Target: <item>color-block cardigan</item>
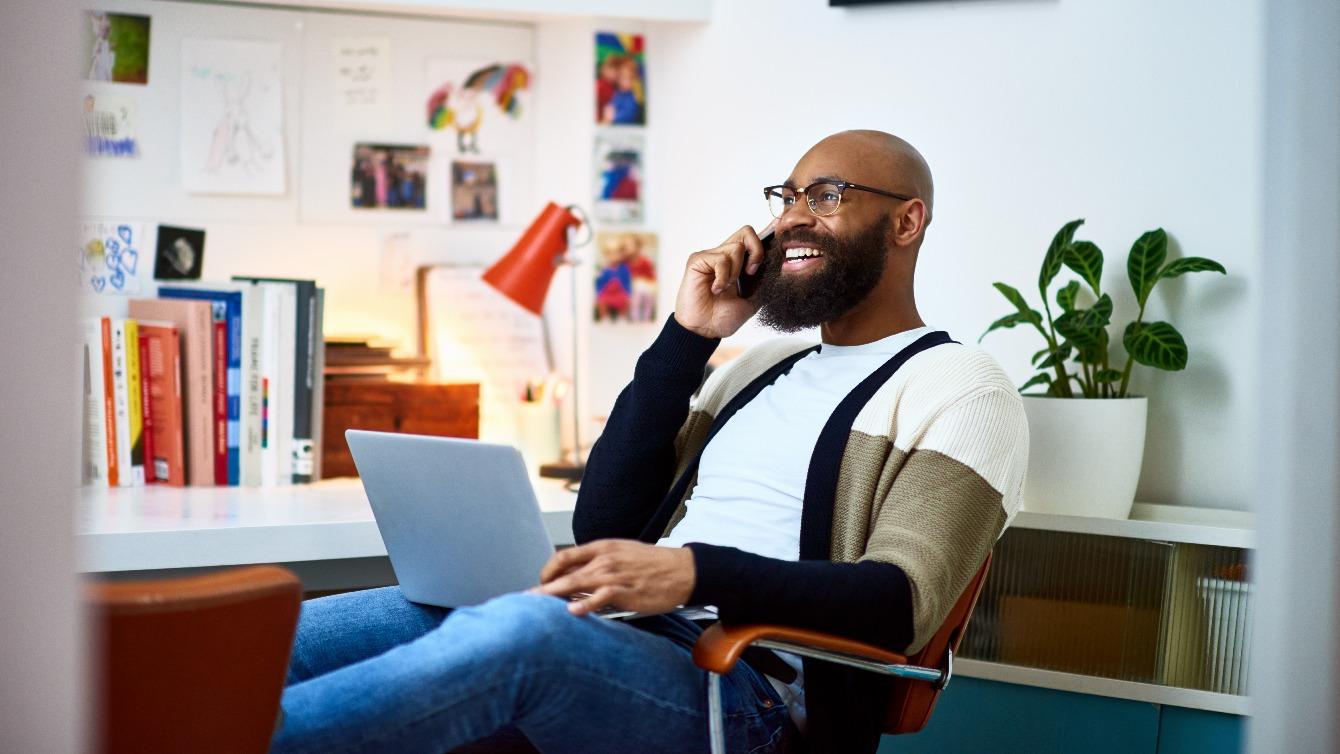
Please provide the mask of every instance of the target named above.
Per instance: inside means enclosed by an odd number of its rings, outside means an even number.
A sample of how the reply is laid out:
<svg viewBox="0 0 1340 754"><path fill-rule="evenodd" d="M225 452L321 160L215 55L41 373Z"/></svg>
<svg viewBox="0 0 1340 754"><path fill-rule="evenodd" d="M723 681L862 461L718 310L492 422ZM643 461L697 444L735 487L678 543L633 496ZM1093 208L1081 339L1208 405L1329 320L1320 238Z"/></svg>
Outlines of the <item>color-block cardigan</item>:
<svg viewBox="0 0 1340 754"><path fill-rule="evenodd" d="M912 356L857 414L842 452L834 499L827 559L775 560L727 547L693 544L697 580L691 603L717 605L723 621L781 623L822 630L908 652L917 651L936 630L1020 504L1028 443L1027 426L1018 392L992 358L976 348L947 343ZM591 454L573 518L578 543L610 536L656 541L681 519L694 485L690 479L681 498L666 497L706 441L717 413L761 374L814 344L782 338L752 348L701 384L706 361L719 342L690 333L671 317L655 342L638 360L632 383L621 393L604 431ZM806 660L807 742L811 751L873 751L877 746L884 707L883 678Z"/></svg>

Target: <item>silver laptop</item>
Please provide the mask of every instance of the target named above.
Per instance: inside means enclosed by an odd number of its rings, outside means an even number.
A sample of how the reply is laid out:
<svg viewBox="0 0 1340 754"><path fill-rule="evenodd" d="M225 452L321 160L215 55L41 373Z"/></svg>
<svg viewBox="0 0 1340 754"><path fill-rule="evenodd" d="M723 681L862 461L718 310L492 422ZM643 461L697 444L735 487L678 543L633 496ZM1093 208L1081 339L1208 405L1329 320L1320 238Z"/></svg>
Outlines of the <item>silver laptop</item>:
<svg viewBox="0 0 1340 754"><path fill-rule="evenodd" d="M514 447L471 440L352 430L344 433L397 579L407 600L446 607L472 606L494 597L536 586L541 568L555 552L519 451Z"/></svg>

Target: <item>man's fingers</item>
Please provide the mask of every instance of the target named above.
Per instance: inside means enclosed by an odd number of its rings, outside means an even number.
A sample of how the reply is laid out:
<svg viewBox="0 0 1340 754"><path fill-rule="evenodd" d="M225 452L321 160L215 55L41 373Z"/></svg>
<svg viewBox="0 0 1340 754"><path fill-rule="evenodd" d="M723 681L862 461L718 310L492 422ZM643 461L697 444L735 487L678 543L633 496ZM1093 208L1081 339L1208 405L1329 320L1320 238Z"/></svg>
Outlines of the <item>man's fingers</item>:
<svg viewBox="0 0 1340 754"><path fill-rule="evenodd" d="M614 603L615 598L619 592L619 588L612 586L605 586L597 589L588 597L568 603L568 609L574 615L579 616L600 610Z"/></svg>
<svg viewBox="0 0 1340 754"><path fill-rule="evenodd" d="M568 572L580 566L595 556L595 549L591 544L559 550L545 565L540 574L540 583L543 584Z"/></svg>
<svg viewBox="0 0 1340 754"><path fill-rule="evenodd" d="M715 295L720 293L736 280L743 258L743 245L736 244L730 247L723 247L713 262L713 267L715 271L715 278L712 285L712 291Z"/></svg>

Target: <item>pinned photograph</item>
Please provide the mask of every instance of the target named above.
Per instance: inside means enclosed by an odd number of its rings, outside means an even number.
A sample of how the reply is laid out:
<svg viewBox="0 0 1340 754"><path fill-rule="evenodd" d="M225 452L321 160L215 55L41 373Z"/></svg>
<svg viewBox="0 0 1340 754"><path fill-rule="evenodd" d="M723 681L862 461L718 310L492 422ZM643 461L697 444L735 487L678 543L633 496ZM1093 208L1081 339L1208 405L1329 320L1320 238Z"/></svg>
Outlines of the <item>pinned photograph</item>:
<svg viewBox="0 0 1340 754"><path fill-rule="evenodd" d="M642 160L644 140L640 134L627 133L623 134L597 134L595 152L595 203L594 211L596 220L613 223L629 223L641 221L642 216Z"/></svg>
<svg viewBox="0 0 1340 754"><path fill-rule="evenodd" d="M477 162L453 161L451 179L452 215L454 220L460 221L481 220L498 221L498 190L496 165L491 162Z"/></svg>
<svg viewBox="0 0 1340 754"><path fill-rule="evenodd" d="M644 125L646 121L646 80L643 35L596 32L596 123L608 125Z"/></svg>
<svg viewBox="0 0 1340 754"><path fill-rule="evenodd" d="M426 99L426 123L432 131L455 131L457 151L461 154L479 154L481 139L486 138L489 152L504 153L514 141L527 137L518 126L524 110L523 99L529 88L531 75L527 66L520 63L487 62L435 59L429 61L426 74L431 88Z"/></svg>
<svg viewBox="0 0 1340 754"><path fill-rule="evenodd" d="M86 221L81 223L79 238L78 259L81 289L95 293L137 294L141 292L140 244L142 237L141 224L136 222L116 222Z"/></svg>
<svg viewBox="0 0 1340 754"><path fill-rule="evenodd" d="M134 99L125 95L89 94L84 97L83 110L86 136L85 149L88 155L98 157L134 157L138 155L135 120L136 111Z"/></svg>
<svg viewBox="0 0 1340 754"><path fill-rule="evenodd" d="M148 80L151 17L86 10L83 15L80 49L85 51L81 66L87 80L144 85Z"/></svg>
<svg viewBox="0 0 1340 754"><path fill-rule="evenodd" d="M600 255L595 280L593 320L597 322L622 322L641 323L654 322L656 318L657 273L656 269L657 239L656 234L640 232L601 232L596 235L596 246Z"/></svg>
<svg viewBox="0 0 1340 754"><path fill-rule="evenodd" d="M355 145L353 152L350 193L352 208L364 209L425 210L427 178L430 148L423 145L393 145L360 143Z"/></svg>
<svg viewBox="0 0 1340 754"><path fill-rule="evenodd" d="M195 229L161 225L158 228L154 274L156 280L199 280L202 271L205 239L205 230Z"/></svg>

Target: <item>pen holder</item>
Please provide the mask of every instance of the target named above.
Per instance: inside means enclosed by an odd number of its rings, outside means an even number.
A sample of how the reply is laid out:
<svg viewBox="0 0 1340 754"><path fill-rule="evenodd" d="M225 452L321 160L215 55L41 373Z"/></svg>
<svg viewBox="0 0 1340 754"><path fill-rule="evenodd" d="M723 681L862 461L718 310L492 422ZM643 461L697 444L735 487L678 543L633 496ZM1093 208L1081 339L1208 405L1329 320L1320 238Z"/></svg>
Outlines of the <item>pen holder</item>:
<svg viewBox="0 0 1340 754"><path fill-rule="evenodd" d="M548 401L518 403L517 418L517 429L518 447L522 454L530 473L537 473L541 464L550 463L560 459L561 454L560 441L560 414L558 405Z"/></svg>

